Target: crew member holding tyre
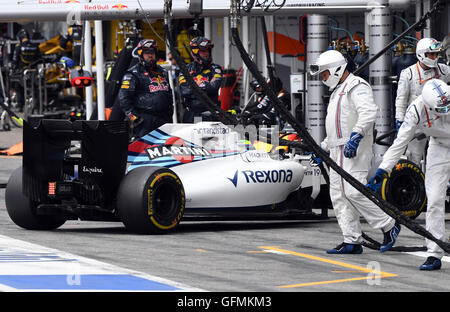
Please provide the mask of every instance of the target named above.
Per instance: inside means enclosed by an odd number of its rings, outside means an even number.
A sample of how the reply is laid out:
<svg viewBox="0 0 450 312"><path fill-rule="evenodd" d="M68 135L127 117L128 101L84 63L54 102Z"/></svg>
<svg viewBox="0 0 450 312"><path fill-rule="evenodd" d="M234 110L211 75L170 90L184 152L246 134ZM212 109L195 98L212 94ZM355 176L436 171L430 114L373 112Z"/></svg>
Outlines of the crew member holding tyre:
<svg viewBox="0 0 450 312"><path fill-rule="evenodd" d="M344 170L365 185L372 158L373 129L378 107L374 102L372 90L369 84L363 79L350 73L347 68L347 61L341 53L335 50L330 50L321 54L316 61L310 68L312 75L319 75L322 82L332 90L334 90L330 97L325 124L326 130L326 137L321 145L324 150L329 150L331 158ZM374 229L381 229L384 234L384 241L380 248L381 252L387 251L393 246L400 231L400 225L392 218L382 211L372 202L348 183L335 170L330 170L330 196L336 216L344 237L343 243L326 252L330 254L360 254L362 250L362 233L359 219L361 214Z"/></svg>
<svg viewBox="0 0 450 312"><path fill-rule="evenodd" d="M430 139L427 154L425 176L425 186L428 203L426 217L426 230L439 240L445 240L445 204L447 184L450 176L450 87L444 81L437 79L429 80L424 86L421 95L411 103L406 112L405 118L393 143L383 156L383 160L373 177L369 180L368 187L376 191L380 188L384 180L402 155L409 142L414 136L416 130L422 130ZM435 242L426 239L428 258L420 267L421 270L437 270L441 268L441 262L444 252Z"/></svg>

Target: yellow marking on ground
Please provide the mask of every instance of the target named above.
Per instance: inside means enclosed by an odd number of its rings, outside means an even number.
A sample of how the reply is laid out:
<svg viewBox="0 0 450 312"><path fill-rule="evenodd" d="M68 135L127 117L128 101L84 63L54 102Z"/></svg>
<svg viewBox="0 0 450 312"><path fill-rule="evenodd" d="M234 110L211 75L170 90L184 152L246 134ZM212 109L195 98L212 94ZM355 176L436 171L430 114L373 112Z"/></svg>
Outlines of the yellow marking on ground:
<svg viewBox="0 0 450 312"><path fill-rule="evenodd" d="M343 262L320 257L297 252L281 249L277 247L273 246L260 246L259 248L266 250L269 252L274 252L288 254L293 255L312 260L326 263L334 265L340 266L357 271L351 273L365 273L369 275L365 277L360 277L334 280L314 282L298 284L278 286L278 287L283 288L288 288L310 286L345 282L362 280L378 278L393 277L398 276L397 274L390 273L359 266Z"/></svg>
<svg viewBox="0 0 450 312"><path fill-rule="evenodd" d="M199 252L208 252L206 250L199 248L196 250Z"/></svg>
<svg viewBox="0 0 450 312"><path fill-rule="evenodd" d="M353 281L357 281L369 279L369 277L360 277L356 278L352 278L335 280L326 281L314 282L298 284L289 285L277 286L280 288L293 288L309 286L322 285L327 284L340 283Z"/></svg>
<svg viewBox="0 0 450 312"><path fill-rule="evenodd" d="M342 270L334 270L330 272L335 273L362 273L366 274L366 272L364 272L353 270L346 270L348 271Z"/></svg>

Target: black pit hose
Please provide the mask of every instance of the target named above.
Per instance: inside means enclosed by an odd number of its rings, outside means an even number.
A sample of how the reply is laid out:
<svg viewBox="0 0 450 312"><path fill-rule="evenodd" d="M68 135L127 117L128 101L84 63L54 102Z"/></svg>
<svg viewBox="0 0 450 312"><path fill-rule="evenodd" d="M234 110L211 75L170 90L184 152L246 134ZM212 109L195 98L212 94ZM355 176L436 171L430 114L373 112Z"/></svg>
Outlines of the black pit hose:
<svg viewBox="0 0 450 312"><path fill-rule="evenodd" d="M186 67L186 64L176 48L176 44L174 39L172 36L172 32L171 27L169 22L163 24L163 28L166 34L166 42L171 53L184 76L190 88L192 88L197 95L200 99L207 107L213 116L218 120L227 125L231 125L236 126L241 123L232 115L224 111L213 101L209 97L195 82L192 78L189 72ZM271 142L271 137L265 137L267 143ZM285 145L289 144L292 141L283 140L279 140L286 143ZM302 149L306 148L303 144Z"/></svg>
<svg viewBox="0 0 450 312"><path fill-rule="evenodd" d="M394 246L389 249L391 251L406 252L410 252L425 251L428 249L424 246ZM367 242L363 242L362 245L371 249L378 250L380 249L381 244L373 239L363 232L361 237L367 240Z"/></svg>
<svg viewBox="0 0 450 312"><path fill-rule="evenodd" d="M277 97L270 87L266 83L263 77L259 72L257 67L250 58L243 45L240 39L237 27L237 16L232 16L231 29L233 39L238 50L243 60L247 67L262 87L264 92L269 98L273 102L274 106L283 119L288 122L301 137L306 145L310 146L315 155L321 158L330 168L334 170L350 184L378 206L387 214L393 218L398 222L418 234L434 242L444 250L450 253L450 244L435 238L432 234L422 227L416 222L405 215L393 205L385 201L374 191L366 187L337 165L317 144L305 128L300 124L294 118Z"/></svg>
<svg viewBox="0 0 450 312"><path fill-rule="evenodd" d="M174 38L172 36L172 32L168 23L164 23L163 27L165 31L166 35L167 43L170 50L186 80L188 84L200 98L200 99L208 108L214 117L226 124L238 125L237 119L231 117L228 113L224 112L216 103L211 100L208 96L195 82L186 67L186 64L175 47L176 46Z"/></svg>

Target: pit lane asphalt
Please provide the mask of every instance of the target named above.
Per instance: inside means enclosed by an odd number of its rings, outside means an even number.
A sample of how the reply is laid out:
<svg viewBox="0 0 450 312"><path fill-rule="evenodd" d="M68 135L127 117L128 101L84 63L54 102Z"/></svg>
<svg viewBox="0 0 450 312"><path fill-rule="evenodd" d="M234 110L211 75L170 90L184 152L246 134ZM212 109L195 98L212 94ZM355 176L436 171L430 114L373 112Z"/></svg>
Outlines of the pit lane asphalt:
<svg viewBox="0 0 450 312"><path fill-rule="evenodd" d="M182 222L175 232L167 235L138 235L127 232L122 223L106 222L69 221L60 228L53 231L30 231L19 228L9 219L4 202L5 191L2 187L0 191L0 234L9 237L93 259L128 269L142 272L208 291L229 292L414 292L450 292L450 262L443 261L442 270L433 272L422 272L417 269L425 258L410 254L397 252L382 253L365 247L362 255L326 255L325 250L335 246L341 242L342 237L332 210L327 221L284 221L220 222ZM10 157L0 156L0 183L6 183L12 171L21 165L21 157ZM396 246L422 246L425 239L403 227ZM0 147L8 147L21 141L21 129L15 128L9 132L0 131ZM371 229L364 221L361 228L370 236L381 242L382 234ZM446 214L447 238L450 222L450 214ZM418 218L423 226L425 213Z"/></svg>

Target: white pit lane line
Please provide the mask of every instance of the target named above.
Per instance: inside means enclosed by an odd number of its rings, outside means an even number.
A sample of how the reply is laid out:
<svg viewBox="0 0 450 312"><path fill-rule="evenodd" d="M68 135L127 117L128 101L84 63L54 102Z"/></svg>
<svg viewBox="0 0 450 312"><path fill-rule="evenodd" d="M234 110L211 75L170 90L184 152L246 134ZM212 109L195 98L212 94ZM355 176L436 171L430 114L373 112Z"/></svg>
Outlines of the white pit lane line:
<svg viewBox="0 0 450 312"><path fill-rule="evenodd" d="M205 291L201 289L192 287L176 282L144 273L130 270L106 263L23 241L0 235L0 291L10 292L53 291L99 291L103 292L114 291L157 291L172 292Z"/></svg>
<svg viewBox="0 0 450 312"><path fill-rule="evenodd" d="M421 257L426 258L428 257L428 254L426 252L422 251L417 251L419 252L407 252L405 253L410 254L412 255ZM448 256L443 256L441 260L441 261L445 262L449 262L450 264L450 257Z"/></svg>

